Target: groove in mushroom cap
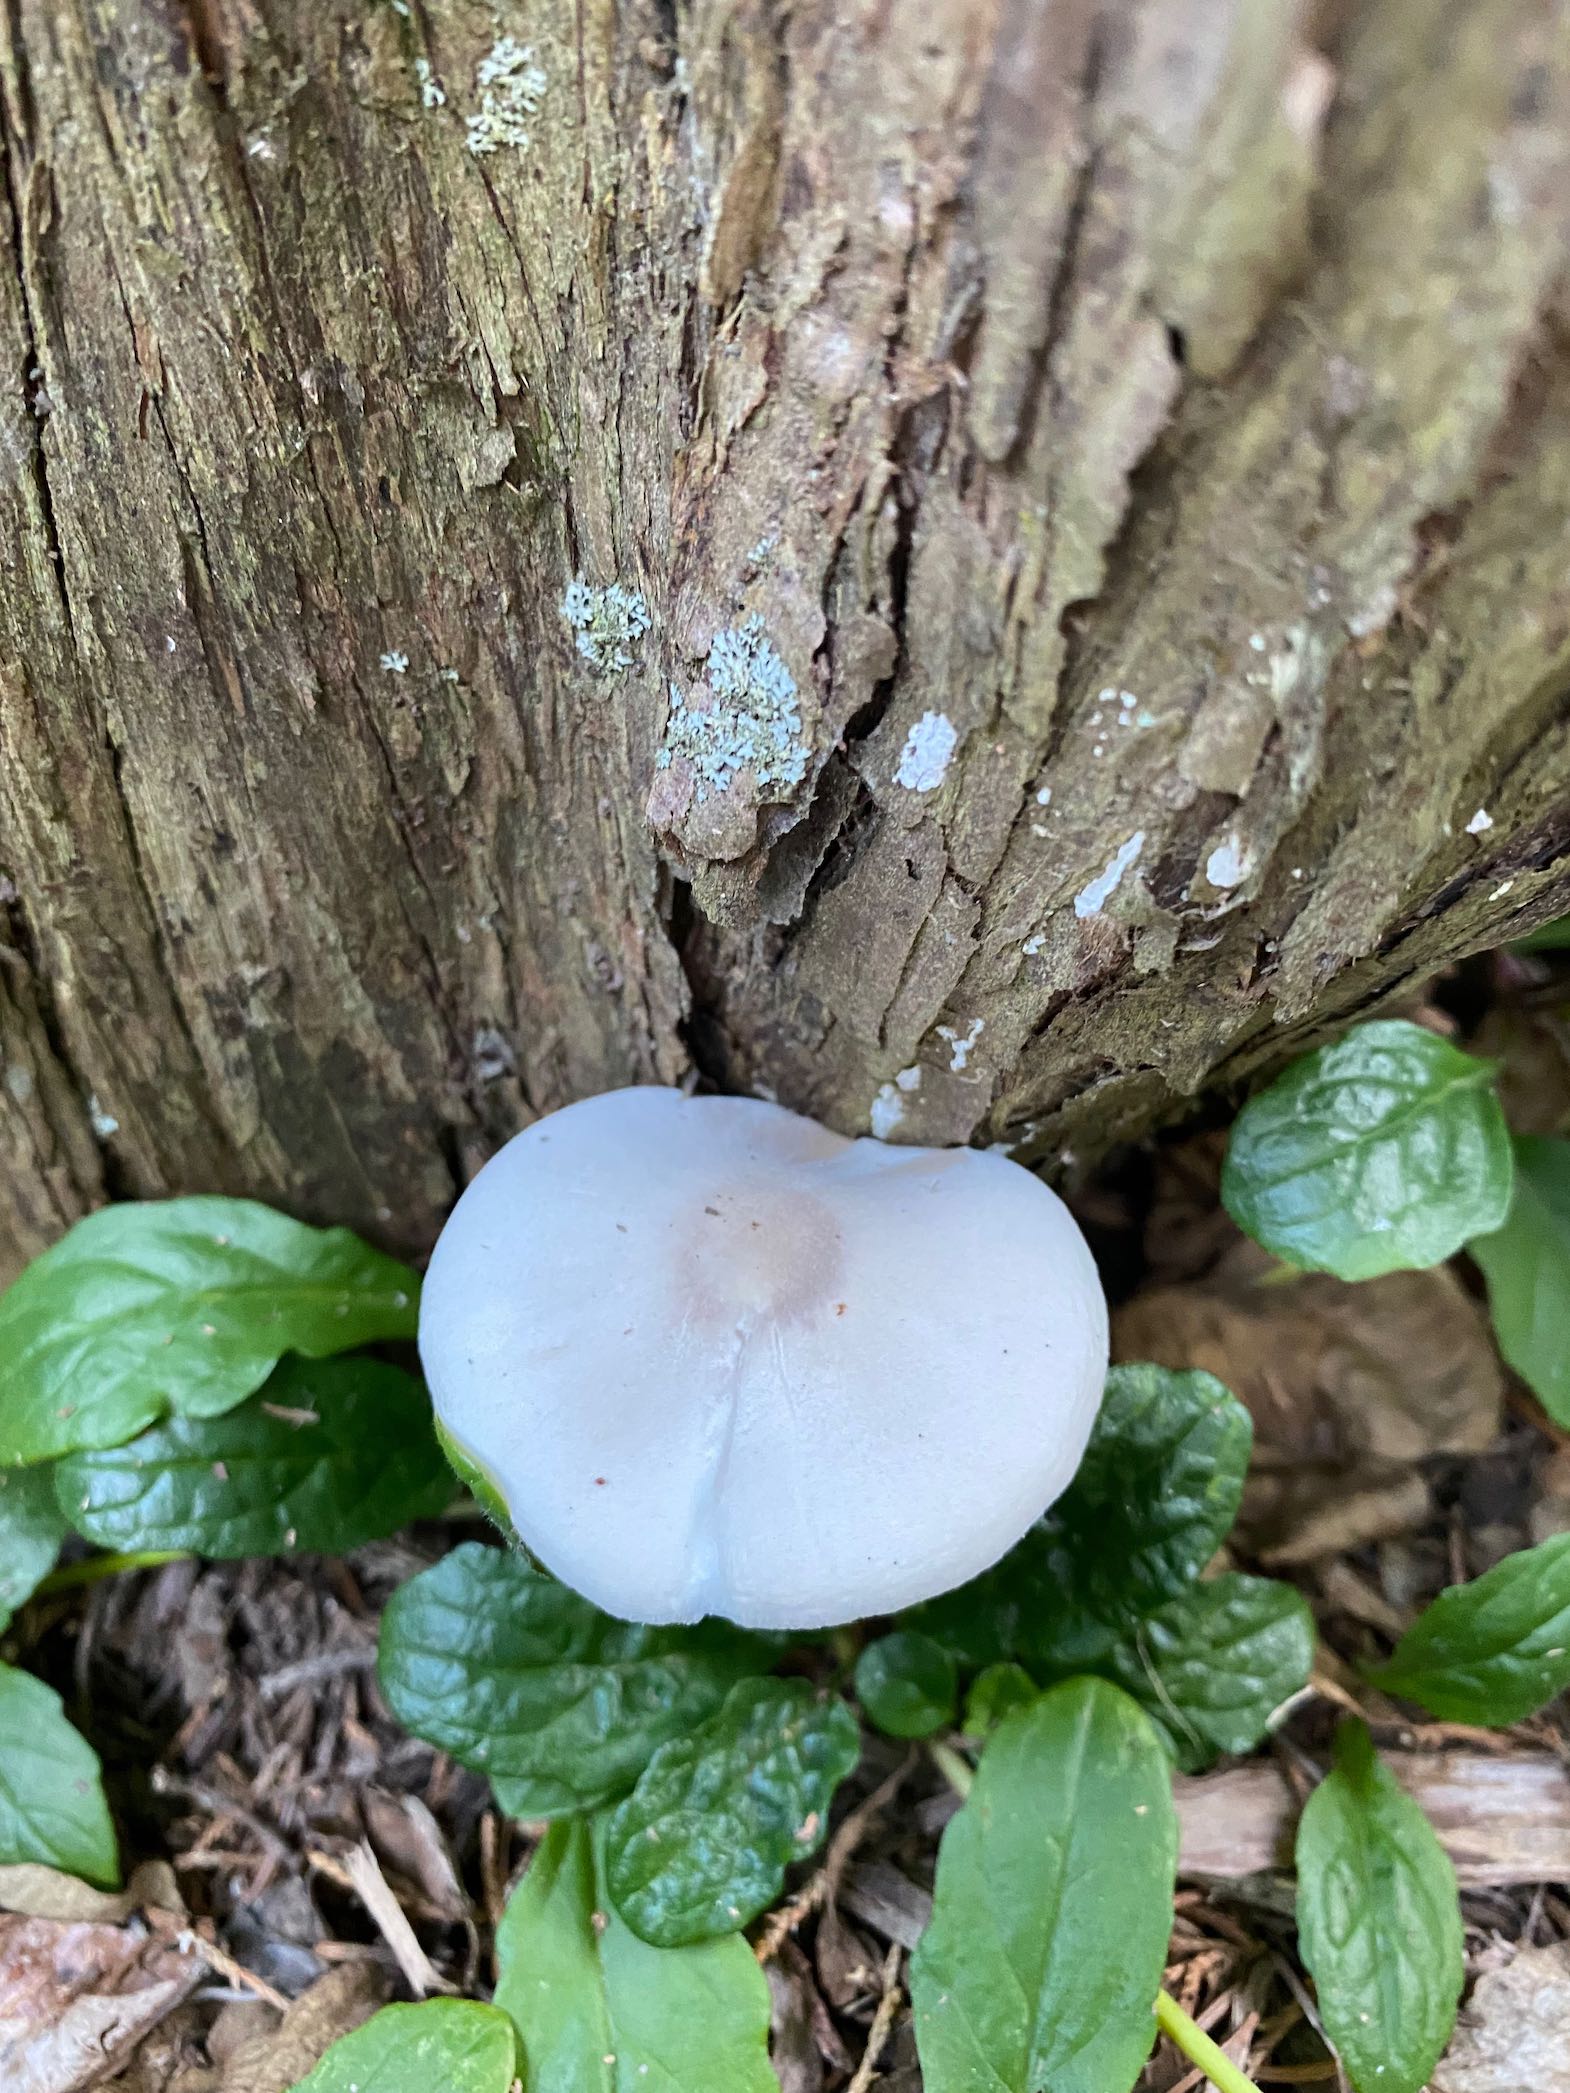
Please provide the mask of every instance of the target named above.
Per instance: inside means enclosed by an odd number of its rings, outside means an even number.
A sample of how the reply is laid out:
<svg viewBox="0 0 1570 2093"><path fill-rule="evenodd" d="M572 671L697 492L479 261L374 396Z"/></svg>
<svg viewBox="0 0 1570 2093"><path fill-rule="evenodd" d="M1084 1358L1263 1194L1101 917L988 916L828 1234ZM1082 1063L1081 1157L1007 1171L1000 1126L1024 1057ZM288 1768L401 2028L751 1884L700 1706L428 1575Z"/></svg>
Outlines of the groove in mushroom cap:
<svg viewBox="0 0 1570 2093"><path fill-rule="evenodd" d="M1063 1203L1031 1173L997 1155L846 1140L774 1104L649 1087L592 1097L547 1117L509 1142L463 1194L434 1252L422 1302L419 1348L442 1427L497 1485L521 1537L551 1571L612 1614L647 1622L687 1621L711 1612L755 1628L812 1628L899 1609L975 1576L1015 1543L1073 1477L1099 1404L1109 1354L1104 1296L1089 1251Z"/></svg>

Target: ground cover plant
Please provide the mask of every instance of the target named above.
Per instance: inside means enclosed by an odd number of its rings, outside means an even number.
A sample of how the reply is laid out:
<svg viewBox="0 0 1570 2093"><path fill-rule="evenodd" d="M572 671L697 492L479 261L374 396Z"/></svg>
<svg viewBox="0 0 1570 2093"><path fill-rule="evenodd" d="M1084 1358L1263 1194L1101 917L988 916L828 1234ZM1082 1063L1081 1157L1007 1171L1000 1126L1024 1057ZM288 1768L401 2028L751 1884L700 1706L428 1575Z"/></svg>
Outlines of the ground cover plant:
<svg viewBox="0 0 1570 2093"><path fill-rule="evenodd" d="M1088 1451L1069 1490L993 1570L898 1617L810 1636L616 1621L540 1569L466 1492L444 1459L410 1355L419 1277L341 1230L313 1230L249 1202L203 1197L111 1206L81 1223L0 1297L0 1606L26 1618L45 1663L0 1666L0 1888L41 1866L113 1894L122 1879L114 1816L146 1826L146 1796L96 1753L55 1687L62 1606L133 1607L134 1571L178 1606L221 1590L266 1642L268 1576L299 1582L303 1557L349 1558L324 1574L357 1638L307 1655L270 1704L301 1706L346 1683L371 1696L367 1580L384 1599L375 1650L375 1732L348 1716L316 1773L325 1788L346 1720L380 1785L399 1898L368 1840L316 1840L315 1879L366 1905L415 2001L387 2005L271 2082L321 2093L679 2088L688 2093L871 2083L880 2070L936 2093L1119 2093L1201 2072L1222 2091L1344 2075L1358 2093L1419 2093L1450 2042L1466 1975L1464 1909L1441 1836L1390 1764L1404 1724L1464 1725L1472 1735L1530 1722L1570 1683L1570 1534L1553 1531L1447 1586L1362 1644L1360 1669L1316 1651L1315 1614L1295 1579L1238 1568L1235 1550L1255 1428L1245 1403L1201 1365L1115 1364ZM1295 1063L1245 1104L1232 1129L1219 1191L1232 1218L1275 1262L1258 1284L1284 1301L1316 1271L1356 1288L1469 1251L1484 1279L1501 1351L1556 1430L1570 1430L1570 1140L1509 1133L1492 1064L1421 1023L1382 1018ZM1297 1779L1295 1940L1312 1987L1219 2048L1179 1941L1196 1893L1178 1887L1184 1783L1264 1747ZM208 1816L187 1883L259 1846L264 1878L288 1879L288 1811L220 1780L167 1770L224 1720L216 1674L158 1760L163 1791ZM930 1888L883 1864L883 1958L869 1969L839 1902L855 1852L878 1825L925 1835ZM238 1995L282 2005L298 1974L273 1938L260 1975L208 1925L181 1934ZM1276 1966L1293 1940L1291 1906L1265 1902ZM465 1950L433 1963L408 1914L429 1940L468 1930ZM143 1888L145 1921L167 1946L169 1909ZM426 1801L387 1772L393 1764L424 1769ZM876 1870L858 1892L862 1926L879 1903ZM427 1799L463 1803L438 1831Z"/></svg>

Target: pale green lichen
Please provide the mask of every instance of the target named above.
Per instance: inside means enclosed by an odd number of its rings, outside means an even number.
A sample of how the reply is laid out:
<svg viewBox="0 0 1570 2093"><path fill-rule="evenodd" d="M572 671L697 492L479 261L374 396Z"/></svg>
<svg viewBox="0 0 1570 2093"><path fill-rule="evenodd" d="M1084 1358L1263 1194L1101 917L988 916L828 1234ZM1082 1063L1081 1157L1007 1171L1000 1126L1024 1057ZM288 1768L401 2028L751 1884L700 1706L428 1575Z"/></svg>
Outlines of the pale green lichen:
<svg viewBox="0 0 1570 2093"><path fill-rule="evenodd" d="M547 76L534 60L533 46L520 44L510 34L499 38L476 68L475 87L480 98L478 109L467 117L467 147L475 157L493 154L503 148L526 149L531 141L530 121L537 112L548 85Z"/></svg>
<svg viewBox="0 0 1570 2093"><path fill-rule="evenodd" d="M648 632L651 621L644 596L617 583L600 589L587 585L580 576L569 585L561 600L560 613L574 632L577 651L601 674L621 673L635 665L637 644Z"/></svg>
<svg viewBox="0 0 1570 2093"><path fill-rule="evenodd" d="M698 801L727 788L742 772L750 772L759 793L788 793L801 783L806 773L807 753L795 679L764 633L762 617L754 613L739 624L716 633L708 651L706 684L689 699L673 682L669 689L671 711L656 766L664 770L678 757L691 765Z"/></svg>

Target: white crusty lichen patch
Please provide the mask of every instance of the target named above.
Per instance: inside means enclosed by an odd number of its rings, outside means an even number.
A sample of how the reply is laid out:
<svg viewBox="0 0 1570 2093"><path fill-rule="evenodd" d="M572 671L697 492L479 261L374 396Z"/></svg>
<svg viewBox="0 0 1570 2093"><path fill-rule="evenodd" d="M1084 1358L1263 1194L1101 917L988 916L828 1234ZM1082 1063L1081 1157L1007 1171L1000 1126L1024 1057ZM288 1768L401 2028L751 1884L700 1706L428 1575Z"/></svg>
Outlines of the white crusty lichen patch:
<svg viewBox="0 0 1570 2093"><path fill-rule="evenodd" d="M691 765L697 801L724 790L743 772L750 772L760 794L787 794L804 780L808 755L795 679L767 637L760 614L753 613L736 626L719 630L709 646L704 686L686 696L674 682L669 686L670 714L655 766L666 770L679 758Z"/></svg>
<svg viewBox="0 0 1570 2093"><path fill-rule="evenodd" d="M1074 909L1076 916L1082 919L1097 914L1119 885L1126 871L1136 862L1143 848L1144 831L1137 831L1120 846L1101 873L1085 885L1075 896Z"/></svg>
<svg viewBox="0 0 1570 2093"><path fill-rule="evenodd" d="M978 1018L973 1020L964 1034L959 1034L950 1026L941 1025L936 1028L938 1036L948 1042L950 1047L950 1071L956 1073L965 1073L970 1058L985 1028L985 1020Z"/></svg>
<svg viewBox="0 0 1570 2093"><path fill-rule="evenodd" d="M635 665L637 644L649 631L651 620L644 596L617 583L601 588L589 587L579 575L567 588L559 604L562 616L574 632L577 651L601 674L620 673Z"/></svg>
<svg viewBox="0 0 1570 2093"><path fill-rule="evenodd" d="M892 1081L883 1083L875 1094L869 1114L870 1132L878 1140L887 1140L905 1116L904 1096L919 1089L921 1081L920 1065L911 1065L897 1072Z"/></svg>
<svg viewBox="0 0 1570 2093"><path fill-rule="evenodd" d="M1219 891L1230 891L1243 883L1253 867L1253 856L1246 844L1234 833L1212 850L1206 861L1205 875L1211 886Z"/></svg>
<svg viewBox="0 0 1570 2093"><path fill-rule="evenodd" d="M936 790L944 780L958 740L957 729L945 714L929 710L909 730L895 774L895 782L910 791L924 793Z"/></svg>
<svg viewBox="0 0 1570 2093"><path fill-rule="evenodd" d="M467 146L471 155L484 156L505 148L526 149L531 141L530 121L537 112L548 85L547 76L535 62L533 46L520 44L511 34L500 37L477 66L474 83L480 106L467 117Z"/></svg>

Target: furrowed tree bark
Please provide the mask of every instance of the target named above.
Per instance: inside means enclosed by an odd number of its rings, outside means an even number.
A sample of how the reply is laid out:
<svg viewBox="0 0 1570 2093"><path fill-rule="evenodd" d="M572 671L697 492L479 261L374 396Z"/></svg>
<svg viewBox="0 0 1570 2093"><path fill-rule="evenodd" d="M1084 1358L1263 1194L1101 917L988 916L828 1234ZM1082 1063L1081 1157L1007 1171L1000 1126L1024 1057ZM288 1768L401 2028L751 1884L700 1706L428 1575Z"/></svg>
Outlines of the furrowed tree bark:
<svg viewBox="0 0 1570 2093"><path fill-rule="evenodd" d="M1445 964L1570 908L1570 19L1561 0L693 0L532 0L523 8L368 0L10 0L0 26L0 505L0 1273L104 1196L237 1189L418 1251L475 1163L529 1115L622 1082L707 1079L900 1140L1004 1140L1026 1159L1093 1155Z"/></svg>

